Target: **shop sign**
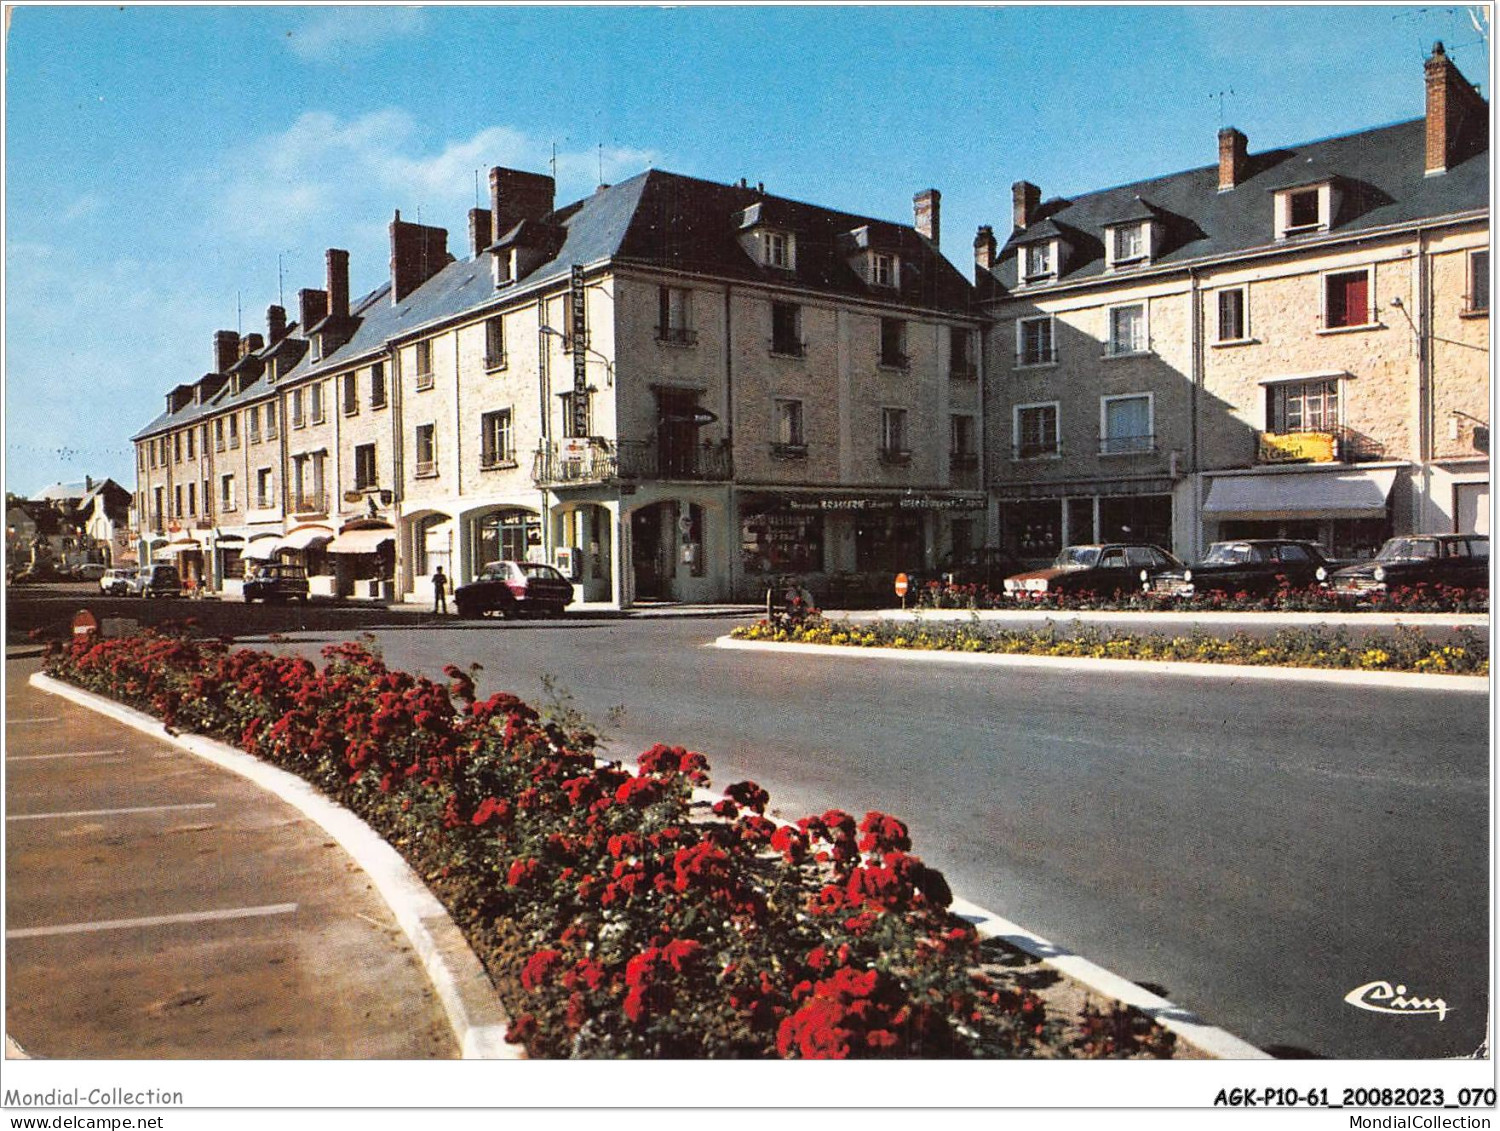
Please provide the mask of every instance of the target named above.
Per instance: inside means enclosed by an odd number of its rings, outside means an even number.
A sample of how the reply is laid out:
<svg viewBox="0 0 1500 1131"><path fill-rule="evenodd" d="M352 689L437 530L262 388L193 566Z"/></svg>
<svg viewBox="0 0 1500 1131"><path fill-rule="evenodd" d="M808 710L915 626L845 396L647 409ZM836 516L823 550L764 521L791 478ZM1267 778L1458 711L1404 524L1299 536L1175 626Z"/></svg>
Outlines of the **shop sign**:
<svg viewBox="0 0 1500 1131"><path fill-rule="evenodd" d="M862 512L869 511L943 511L977 509L983 506L982 501L950 496L918 495L865 497L857 496L844 496L817 498L793 498L788 500L787 508L793 511L839 512L844 511Z"/></svg>
<svg viewBox="0 0 1500 1131"><path fill-rule="evenodd" d="M1259 458L1262 463L1317 462L1333 462L1336 458L1336 437L1331 433L1309 432L1281 434L1262 432L1259 438Z"/></svg>

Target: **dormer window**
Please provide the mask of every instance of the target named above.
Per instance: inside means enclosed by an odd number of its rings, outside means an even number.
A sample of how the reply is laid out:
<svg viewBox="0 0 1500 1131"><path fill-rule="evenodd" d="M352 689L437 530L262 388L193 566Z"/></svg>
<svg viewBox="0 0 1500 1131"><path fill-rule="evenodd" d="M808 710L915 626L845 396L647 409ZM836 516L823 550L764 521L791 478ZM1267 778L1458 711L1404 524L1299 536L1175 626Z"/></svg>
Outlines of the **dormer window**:
<svg viewBox="0 0 1500 1131"><path fill-rule="evenodd" d="M1056 260L1054 246L1051 240L1027 245L1024 249L1024 276L1027 281L1054 276L1056 272Z"/></svg>
<svg viewBox="0 0 1500 1131"><path fill-rule="evenodd" d="M1277 192L1275 199L1275 238L1282 239L1291 236L1328 230L1338 201L1334 185L1332 181L1319 184L1295 187Z"/></svg>
<svg viewBox="0 0 1500 1131"><path fill-rule="evenodd" d="M777 230L767 230L762 234L763 262L765 266L789 271L794 269L794 242L790 233Z"/></svg>
<svg viewBox="0 0 1500 1131"><path fill-rule="evenodd" d="M1146 254L1143 226L1134 224L1117 227L1113 234L1114 261L1117 265L1145 258Z"/></svg>
<svg viewBox="0 0 1500 1131"><path fill-rule="evenodd" d="M873 285L892 288L899 287L899 264L896 256L888 253L871 252L870 281Z"/></svg>

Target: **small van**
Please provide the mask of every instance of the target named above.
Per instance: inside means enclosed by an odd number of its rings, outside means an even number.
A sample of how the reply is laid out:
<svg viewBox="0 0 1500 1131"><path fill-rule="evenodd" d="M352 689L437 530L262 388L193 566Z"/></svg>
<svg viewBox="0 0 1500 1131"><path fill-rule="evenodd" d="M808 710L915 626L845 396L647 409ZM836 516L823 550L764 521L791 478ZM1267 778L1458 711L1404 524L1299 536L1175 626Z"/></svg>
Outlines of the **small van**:
<svg viewBox="0 0 1500 1131"><path fill-rule="evenodd" d="M180 574L176 566L169 564L154 563L141 569L135 579L134 590L135 594L144 598L161 597L179 597L182 591Z"/></svg>

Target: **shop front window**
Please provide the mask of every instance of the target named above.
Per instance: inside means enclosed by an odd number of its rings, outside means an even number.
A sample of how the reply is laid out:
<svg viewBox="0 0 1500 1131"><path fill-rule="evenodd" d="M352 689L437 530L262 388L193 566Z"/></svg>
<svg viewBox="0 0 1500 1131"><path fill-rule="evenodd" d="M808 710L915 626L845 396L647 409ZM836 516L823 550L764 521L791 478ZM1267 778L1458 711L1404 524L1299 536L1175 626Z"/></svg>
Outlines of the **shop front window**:
<svg viewBox="0 0 1500 1131"><path fill-rule="evenodd" d="M856 570L862 573L884 572L892 574L922 569L925 561L925 539L921 514L862 515L856 528Z"/></svg>
<svg viewBox="0 0 1500 1131"><path fill-rule="evenodd" d="M1060 500L1038 500L1001 505L1002 546L1011 556L1022 559L1054 559L1062 548L1062 505Z"/></svg>
<svg viewBox="0 0 1500 1131"><path fill-rule="evenodd" d="M742 568L745 574L759 575L783 573L814 573L823 571L823 515L818 513L766 511L743 514L741 520L741 542Z"/></svg>

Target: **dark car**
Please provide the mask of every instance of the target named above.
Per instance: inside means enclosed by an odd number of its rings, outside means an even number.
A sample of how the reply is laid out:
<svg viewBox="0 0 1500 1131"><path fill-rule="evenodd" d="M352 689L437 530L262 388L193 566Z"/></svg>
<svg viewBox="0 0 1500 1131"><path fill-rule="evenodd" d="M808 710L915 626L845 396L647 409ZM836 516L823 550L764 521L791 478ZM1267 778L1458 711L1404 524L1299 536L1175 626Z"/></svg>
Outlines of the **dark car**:
<svg viewBox="0 0 1500 1131"><path fill-rule="evenodd" d="M298 601L306 603L309 596L309 585L305 569L302 565L276 562L258 562L250 569L243 584L243 597L245 601L280 602Z"/></svg>
<svg viewBox="0 0 1500 1131"><path fill-rule="evenodd" d="M1183 570L1183 564L1171 554L1155 545L1142 543L1108 543L1066 547L1048 568L1019 573L1004 580L1005 593L1016 598L1028 595L1091 593L1099 595L1113 595L1142 588L1143 578L1169 570Z"/></svg>
<svg viewBox="0 0 1500 1131"><path fill-rule="evenodd" d="M1213 542L1204 558L1184 570L1170 570L1151 577L1152 590L1187 597L1207 592L1261 596L1275 592L1284 585L1299 589L1313 587L1334 566L1316 543L1281 539L1245 539Z"/></svg>
<svg viewBox="0 0 1500 1131"><path fill-rule="evenodd" d="M1389 590L1420 585L1489 589L1489 539L1486 535L1464 534L1425 534L1395 537L1387 540L1373 560L1332 572L1328 586L1334 594L1355 599L1379 596Z"/></svg>
<svg viewBox="0 0 1500 1131"><path fill-rule="evenodd" d="M135 595L146 598L163 597L177 597L181 595L181 578L178 568L174 565L159 563L154 563L141 569L134 579L131 590Z"/></svg>
<svg viewBox="0 0 1500 1131"><path fill-rule="evenodd" d="M573 599L573 585L562 573L549 565L531 562L501 561L487 564L475 580L454 590L453 599L458 616L469 618L480 617L491 611L507 617L529 611L559 615Z"/></svg>

